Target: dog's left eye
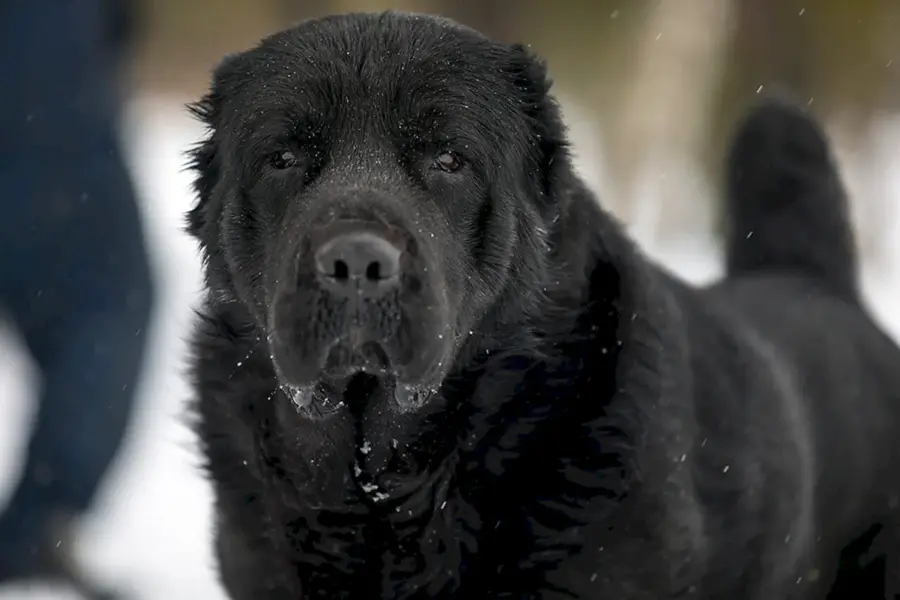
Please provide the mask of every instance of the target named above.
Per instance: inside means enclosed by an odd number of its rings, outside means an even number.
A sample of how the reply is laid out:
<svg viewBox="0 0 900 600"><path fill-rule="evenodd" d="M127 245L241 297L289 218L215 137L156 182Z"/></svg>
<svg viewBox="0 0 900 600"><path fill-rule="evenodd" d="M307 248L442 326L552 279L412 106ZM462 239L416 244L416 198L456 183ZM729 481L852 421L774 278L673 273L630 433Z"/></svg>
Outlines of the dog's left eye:
<svg viewBox="0 0 900 600"><path fill-rule="evenodd" d="M281 150L270 155L269 160L270 163L273 168L280 170L288 169L297 165L299 161L295 154L288 150Z"/></svg>
<svg viewBox="0 0 900 600"><path fill-rule="evenodd" d="M456 153L449 151L439 153L434 161L434 166L439 169L448 173L453 173L459 171L463 165L462 160Z"/></svg>

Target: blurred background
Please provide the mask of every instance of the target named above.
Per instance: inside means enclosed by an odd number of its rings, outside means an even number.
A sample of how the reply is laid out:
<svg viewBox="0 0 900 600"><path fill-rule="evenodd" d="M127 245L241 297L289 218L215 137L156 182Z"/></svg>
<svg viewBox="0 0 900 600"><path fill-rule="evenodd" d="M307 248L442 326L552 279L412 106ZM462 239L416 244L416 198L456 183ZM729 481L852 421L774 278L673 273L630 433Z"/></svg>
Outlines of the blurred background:
<svg viewBox="0 0 900 600"><path fill-rule="evenodd" d="M719 273L717 202L724 148L740 113L765 90L787 89L822 119L836 145L865 259L864 282L867 300L879 320L900 337L900 91L900 2L896 0L555 0L415 0L388 2L369 0L161 0L85 2L50 2L16 25L16 36L57 53L40 35L40 15L71 5L65 24L72 31L84 21L77 11L109 10L122 42L107 52L125 91L120 112L111 110L136 195L153 284L151 319L140 335L146 344L125 440L87 515L67 544L90 577L142 599L221 600L211 555L211 499L184 410L191 393L183 378L185 344L201 282L197 249L181 231L183 215L193 201L183 152L203 134L183 106L203 94L211 71L223 54L247 48L263 36L300 19L333 12L392 9L443 13L502 40L527 42L546 59L574 141L579 169L607 207L621 218L647 251L690 280L703 282ZM41 391L48 386L16 319L10 318L0 340L0 508L19 482ZM0 599L79 598L63 585L4 580L0 563ZM0 187L14 169L3 139L4 121L0 120ZM80 228L89 238L106 236L110 227L102 213L94 225ZM20 78L53 80L55 59ZM16 0L0 0L0 25L13 23ZM27 48L2 46L21 72L28 56ZM15 194L0 188L0 202L16 204ZM43 153L45 177L53 178L52 165ZM58 192L81 198L81 189ZM93 262L75 267L90 272ZM4 94L16 96L15 84Z"/></svg>

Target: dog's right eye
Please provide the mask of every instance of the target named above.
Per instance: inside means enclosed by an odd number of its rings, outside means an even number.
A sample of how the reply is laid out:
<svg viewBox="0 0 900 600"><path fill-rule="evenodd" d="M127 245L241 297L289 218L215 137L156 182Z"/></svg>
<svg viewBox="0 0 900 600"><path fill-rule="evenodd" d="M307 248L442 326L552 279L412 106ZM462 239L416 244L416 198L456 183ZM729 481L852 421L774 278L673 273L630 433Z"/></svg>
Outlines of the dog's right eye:
<svg viewBox="0 0 900 600"><path fill-rule="evenodd" d="M438 154L434 161L435 168L448 173L455 173L461 169L463 164L459 155L451 151L445 151Z"/></svg>
<svg viewBox="0 0 900 600"><path fill-rule="evenodd" d="M297 165L299 161L294 153L288 150L281 150L270 155L269 162L274 169L281 170L287 169Z"/></svg>

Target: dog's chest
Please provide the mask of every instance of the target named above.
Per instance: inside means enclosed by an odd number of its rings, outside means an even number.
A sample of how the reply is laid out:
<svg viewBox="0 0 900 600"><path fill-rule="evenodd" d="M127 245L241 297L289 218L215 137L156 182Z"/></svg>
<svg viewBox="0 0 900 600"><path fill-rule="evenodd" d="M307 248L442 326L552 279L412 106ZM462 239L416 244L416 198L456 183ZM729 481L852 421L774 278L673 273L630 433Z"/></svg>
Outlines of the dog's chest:
<svg viewBox="0 0 900 600"><path fill-rule="evenodd" d="M627 549L588 543L588 538L598 538L597 532L570 530L564 540L537 537L524 521L490 522L473 506L458 497L450 496L423 511L401 506L384 506L384 512L370 514L364 522L340 528L312 529L294 540L295 567L306 598L324 598L414 600L448 600L488 598L532 599L624 597L640 599L656 598L659 587L665 584L658 575L647 571L648 565L660 565L659 556L649 556L646 547ZM318 525L334 522L332 517L318 521Z"/></svg>

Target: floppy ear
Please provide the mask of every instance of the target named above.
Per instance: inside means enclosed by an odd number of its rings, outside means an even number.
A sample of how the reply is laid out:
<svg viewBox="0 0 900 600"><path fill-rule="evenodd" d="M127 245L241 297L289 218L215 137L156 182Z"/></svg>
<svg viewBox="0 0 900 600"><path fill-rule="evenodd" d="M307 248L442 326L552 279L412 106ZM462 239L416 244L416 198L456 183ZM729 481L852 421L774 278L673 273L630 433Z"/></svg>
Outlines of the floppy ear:
<svg viewBox="0 0 900 600"><path fill-rule="evenodd" d="M218 141L220 114L222 99L222 88L228 72L240 55L232 54L225 56L213 72L211 89L202 99L188 106L189 112L207 128L206 138L202 140L188 152L189 161L188 167L195 175L193 186L198 202L187 214L186 231L202 242L209 238L207 228L213 225L217 219L218 208L213 197L215 187L219 180L221 173L220 158L218 154Z"/></svg>
<svg viewBox="0 0 900 600"><path fill-rule="evenodd" d="M211 93L201 100L188 106L190 113L206 125L209 130L207 137L195 145L188 153L189 160L188 167L194 173L193 190L197 197L196 205L187 213L187 232L199 240L203 240L201 236L212 216L210 215L213 191L219 176L219 163L217 153L216 128L216 100Z"/></svg>
<svg viewBox="0 0 900 600"><path fill-rule="evenodd" d="M542 174L543 192L547 198L560 198L555 191L559 186L566 185L566 179L571 173L569 154L569 146L559 106L550 93L552 83L548 77L545 63L522 44L511 45L511 59L506 71L516 89L523 110L530 120L534 141L539 159L538 168Z"/></svg>

